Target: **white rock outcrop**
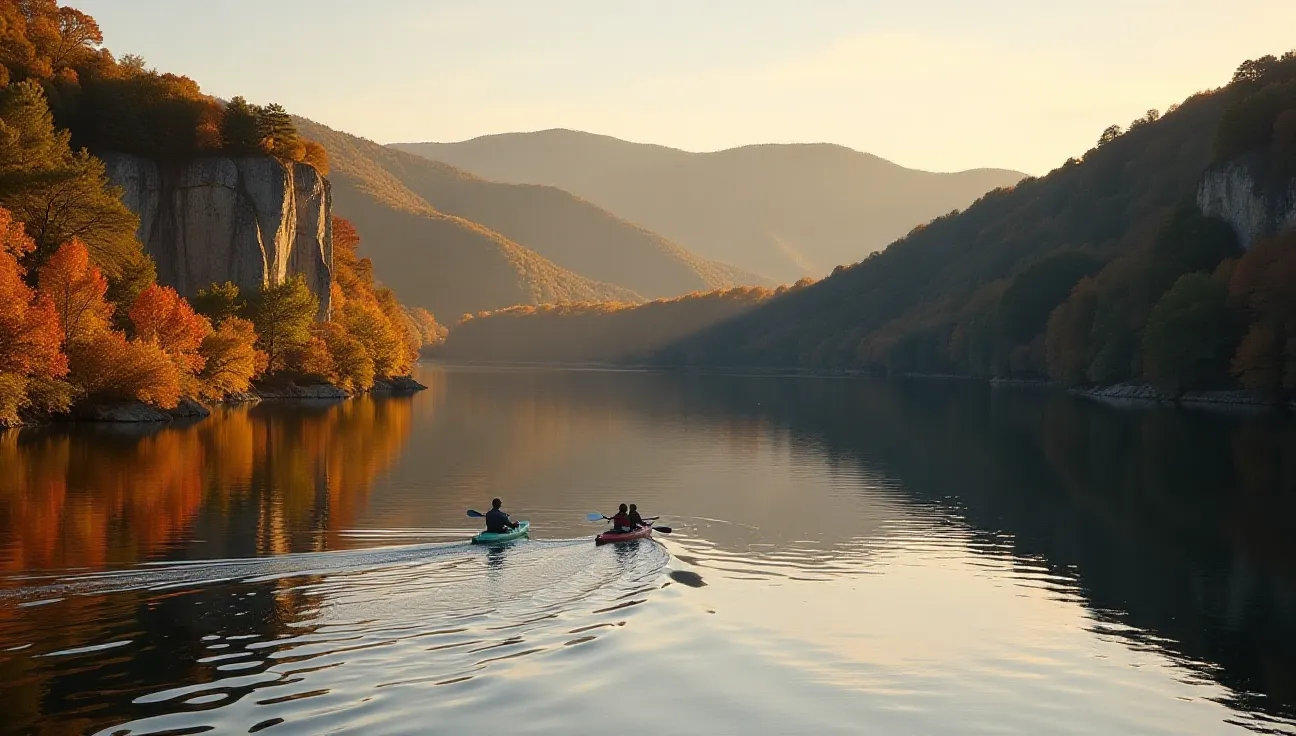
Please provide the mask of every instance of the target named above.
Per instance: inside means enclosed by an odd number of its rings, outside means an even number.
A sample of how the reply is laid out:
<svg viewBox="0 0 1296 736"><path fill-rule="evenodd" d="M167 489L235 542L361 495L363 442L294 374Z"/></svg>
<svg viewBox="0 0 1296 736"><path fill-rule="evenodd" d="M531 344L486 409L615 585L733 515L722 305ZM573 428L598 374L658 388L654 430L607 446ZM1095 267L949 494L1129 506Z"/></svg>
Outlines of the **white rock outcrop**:
<svg viewBox="0 0 1296 736"><path fill-rule="evenodd" d="M1222 218L1233 226L1244 249L1249 249L1256 241L1296 227L1296 179L1288 181L1285 186L1263 186L1258 183L1250 167L1243 161L1236 161L1214 167L1207 172L1198 188L1197 203L1204 213Z"/></svg>
<svg viewBox="0 0 1296 736"><path fill-rule="evenodd" d="M231 281L250 292L300 273L321 302L320 318L328 317L332 266L331 192L327 180L308 164L286 164L272 157L208 157L172 164L132 155L111 153L102 156L110 180L124 189L123 202L140 216L139 239L156 262L159 280L189 298L210 284Z"/></svg>

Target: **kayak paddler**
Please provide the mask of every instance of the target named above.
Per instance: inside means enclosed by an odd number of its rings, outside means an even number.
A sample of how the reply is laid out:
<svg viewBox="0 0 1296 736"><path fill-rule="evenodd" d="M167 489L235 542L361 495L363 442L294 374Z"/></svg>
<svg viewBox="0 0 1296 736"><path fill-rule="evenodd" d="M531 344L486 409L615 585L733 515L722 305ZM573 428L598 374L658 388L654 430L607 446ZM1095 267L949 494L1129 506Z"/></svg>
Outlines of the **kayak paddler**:
<svg viewBox="0 0 1296 736"><path fill-rule="evenodd" d="M618 512L611 520L613 525L613 531L618 532L628 532L634 529L633 523L628 513L627 504L621 503Z"/></svg>
<svg viewBox="0 0 1296 736"><path fill-rule="evenodd" d="M630 504L629 507L628 518L633 528L638 529L649 525L643 518L637 509L637 504Z"/></svg>
<svg viewBox="0 0 1296 736"><path fill-rule="evenodd" d="M511 520L508 514L501 510L502 502L500 498L494 498L492 501L492 509L485 514L486 527L486 531L492 533L503 533L517 528L519 524Z"/></svg>

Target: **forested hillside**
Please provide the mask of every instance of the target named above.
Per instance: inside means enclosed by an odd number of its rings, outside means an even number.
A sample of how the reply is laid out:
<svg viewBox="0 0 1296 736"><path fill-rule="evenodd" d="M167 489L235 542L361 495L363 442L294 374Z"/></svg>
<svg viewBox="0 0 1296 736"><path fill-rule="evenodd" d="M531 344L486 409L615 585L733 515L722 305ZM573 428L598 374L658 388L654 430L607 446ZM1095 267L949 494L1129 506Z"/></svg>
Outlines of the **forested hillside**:
<svg viewBox="0 0 1296 736"><path fill-rule="evenodd" d="M1023 173L988 169L945 174L911 170L869 154L834 145L757 145L710 153L696 153L567 130L487 136L459 143L397 143L396 148L450 164L491 180L557 186L672 240L695 253L752 271L784 284L805 276L822 277L838 264L857 261L921 223L966 205L991 189L1016 183Z"/></svg>
<svg viewBox="0 0 1296 736"><path fill-rule="evenodd" d="M1296 293L1296 281L1285 274L1288 250L1277 244L1261 244L1243 256L1229 224L1200 213L1194 193L1208 167L1249 151L1263 186L1289 181L1296 138L1296 53L1246 62L1227 87L1193 96L1162 114L1152 110L1125 129L1112 125L1091 150L1041 178L991 192L963 212L940 217L857 264L841 268L813 287L783 296L725 324L686 339L659 354L660 361L676 364L758 365L890 373L933 373L1007 377L1049 377L1072 384L1147 379L1174 390L1232 384L1229 372L1251 383L1274 385L1274 371L1261 372L1264 380L1248 378L1247 356L1261 351L1269 364L1294 356L1288 339L1286 294Z"/></svg>

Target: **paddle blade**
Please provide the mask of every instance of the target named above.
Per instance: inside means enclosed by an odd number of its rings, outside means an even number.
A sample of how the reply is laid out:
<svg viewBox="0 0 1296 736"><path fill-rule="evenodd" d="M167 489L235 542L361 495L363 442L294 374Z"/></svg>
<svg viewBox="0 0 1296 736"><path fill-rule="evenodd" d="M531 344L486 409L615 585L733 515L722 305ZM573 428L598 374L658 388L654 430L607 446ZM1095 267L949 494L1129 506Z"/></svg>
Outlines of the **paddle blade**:
<svg viewBox="0 0 1296 736"><path fill-rule="evenodd" d="M598 521L604 518L602 514L594 513L590 513L585 517L590 521Z"/></svg>
<svg viewBox="0 0 1296 736"><path fill-rule="evenodd" d="M467 517L478 518L484 518L485 515L477 511L473 510L467 510Z"/></svg>
<svg viewBox="0 0 1296 736"><path fill-rule="evenodd" d="M653 526L654 532L658 532L666 534L669 534L673 532L673 528L666 526Z"/></svg>

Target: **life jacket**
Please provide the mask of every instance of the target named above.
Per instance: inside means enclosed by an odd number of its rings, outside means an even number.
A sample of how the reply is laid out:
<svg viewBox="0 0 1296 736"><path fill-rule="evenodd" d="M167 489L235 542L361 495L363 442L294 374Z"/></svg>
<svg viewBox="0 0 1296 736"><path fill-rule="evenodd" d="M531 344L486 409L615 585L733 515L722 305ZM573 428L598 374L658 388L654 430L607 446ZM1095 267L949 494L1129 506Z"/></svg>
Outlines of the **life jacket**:
<svg viewBox="0 0 1296 736"><path fill-rule="evenodd" d="M614 526L620 528L628 528L632 526L632 522L627 514L620 512L618 512L614 517L612 521Z"/></svg>

